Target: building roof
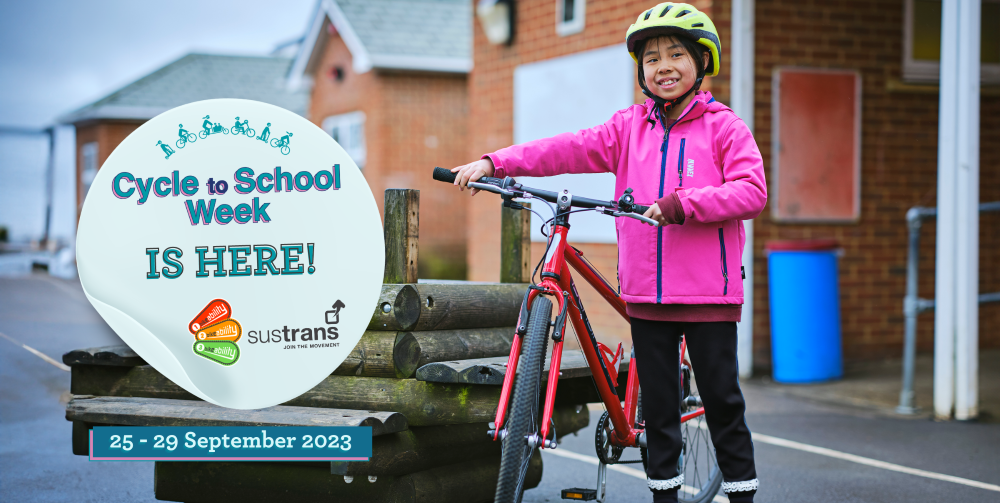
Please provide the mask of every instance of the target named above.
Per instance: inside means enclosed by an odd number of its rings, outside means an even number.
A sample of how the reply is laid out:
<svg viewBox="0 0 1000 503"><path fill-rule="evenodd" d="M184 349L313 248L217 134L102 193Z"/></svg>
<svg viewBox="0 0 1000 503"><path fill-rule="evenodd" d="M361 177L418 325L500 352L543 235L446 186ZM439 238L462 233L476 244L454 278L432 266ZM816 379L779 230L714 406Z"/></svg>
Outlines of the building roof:
<svg viewBox="0 0 1000 503"><path fill-rule="evenodd" d="M307 33L289 75L289 81L295 88L304 76L312 75L331 33L326 28L328 22L343 39L352 55L354 71L362 74L373 68L454 73L468 73L472 68L472 3L466 0L319 0Z"/></svg>
<svg viewBox="0 0 1000 503"><path fill-rule="evenodd" d="M74 123L98 119L147 120L174 107L201 100L221 98L251 99L275 105L305 116L309 97L308 92L288 89L285 78L294 59L278 57L232 56L201 54L189 54L95 102L59 118L60 123Z"/></svg>

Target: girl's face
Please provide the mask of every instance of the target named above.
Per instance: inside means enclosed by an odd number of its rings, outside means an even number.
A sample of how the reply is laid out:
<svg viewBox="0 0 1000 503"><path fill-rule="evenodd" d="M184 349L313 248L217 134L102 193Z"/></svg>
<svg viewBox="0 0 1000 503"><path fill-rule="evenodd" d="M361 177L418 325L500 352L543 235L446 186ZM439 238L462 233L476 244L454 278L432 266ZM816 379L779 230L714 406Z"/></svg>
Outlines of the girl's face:
<svg viewBox="0 0 1000 503"><path fill-rule="evenodd" d="M678 98L694 86L698 73L693 55L689 54L680 41L675 37L664 36L651 39L647 42L643 52L642 61L646 87L653 93L666 100L672 100ZM708 53L704 53L703 65L708 65Z"/></svg>

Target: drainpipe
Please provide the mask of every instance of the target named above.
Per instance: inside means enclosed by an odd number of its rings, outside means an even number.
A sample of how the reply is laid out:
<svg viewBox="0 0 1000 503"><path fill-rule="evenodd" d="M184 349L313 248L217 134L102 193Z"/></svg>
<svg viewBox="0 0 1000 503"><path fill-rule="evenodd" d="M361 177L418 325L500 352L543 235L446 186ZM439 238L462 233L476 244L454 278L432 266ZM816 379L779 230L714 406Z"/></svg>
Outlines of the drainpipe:
<svg viewBox="0 0 1000 503"><path fill-rule="evenodd" d="M981 1L964 1L959 3L959 49L957 142L956 230L956 265L955 386L955 418L959 420L975 419L978 415L978 345L979 217L980 57Z"/></svg>
<svg viewBox="0 0 1000 503"><path fill-rule="evenodd" d="M737 116L741 118L753 133L754 127L754 79L755 23L754 18L755 0L734 0L732 4L731 87L731 106ZM738 338L737 352L740 378L752 377L753 363L753 309L754 277L753 273L754 257L754 229L753 220L744 220L745 242L742 260L746 277L743 281L744 289L744 302L742 312L742 321L737 324Z"/></svg>
<svg viewBox="0 0 1000 503"><path fill-rule="evenodd" d="M935 343L934 400L935 418L943 420L950 419L953 410L957 419L971 419L977 416L978 386L978 249L979 151L980 2L945 0L942 4L942 35L941 40L938 197L935 294Z"/></svg>

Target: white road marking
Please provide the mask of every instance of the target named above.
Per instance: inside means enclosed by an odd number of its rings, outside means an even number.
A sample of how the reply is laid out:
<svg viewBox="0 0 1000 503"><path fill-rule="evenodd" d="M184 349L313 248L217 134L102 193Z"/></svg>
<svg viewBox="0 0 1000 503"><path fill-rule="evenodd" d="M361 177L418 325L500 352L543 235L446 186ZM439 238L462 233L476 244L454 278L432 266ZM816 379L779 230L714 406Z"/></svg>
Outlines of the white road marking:
<svg viewBox="0 0 1000 503"><path fill-rule="evenodd" d="M14 339L1 332L0 331L0 336L21 347L41 358L43 360L51 364L64 371L70 371L71 368L55 360L41 352Z"/></svg>
<svg viewBox="0 0 1000 503"><path fill-rule="evenodd" d="M1000 485L986 483L949 475L942 474L895 464L825 448L779 438L758 433L752 433L753 441L812 453L852 462L865 465L897 472L979 488L987 490L1000 492Z"/></svg>
<svg viewBox="0 0 1000 503"><path fill-rule="evenodd" d="M543 449L542 454L550 454L591 464L597 466L601 462L597 457L585 455L566 450L556 449ZM613 471L641 479L646 482L647 478L646 473L640 470L621 465L608 465L607 469ZM717 503L729 503L729 500L723 496L717 495L712 500ZM698 492L696 488L688 486L682 486L682 490L692 493Z"/></svg>
<svg viewBox="0 0 1000 503"><path fill-rule="evenodd" d="M912 468L830 449L793 441L758 433L752 433L753 441L802 451L834 458L892 471L974 487L992 491L1000 492L1000 485L991 484L954 476ZM707 424L701 421L698 425L701 429L708 430Z"/></svg>

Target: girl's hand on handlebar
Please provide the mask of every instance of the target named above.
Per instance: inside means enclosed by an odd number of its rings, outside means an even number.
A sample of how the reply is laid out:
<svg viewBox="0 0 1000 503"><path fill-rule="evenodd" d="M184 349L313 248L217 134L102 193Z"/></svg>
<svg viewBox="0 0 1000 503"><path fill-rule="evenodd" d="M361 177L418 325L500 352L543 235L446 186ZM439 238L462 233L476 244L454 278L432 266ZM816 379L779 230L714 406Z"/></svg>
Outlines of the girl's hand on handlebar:
<svg viewBox="0 0 1000 503"><path fill-rule="evenodd" d="M470 181L475 181L485 176L492 177L495 170L493 163L488 157L462 166L451 169L451 172L456 173L455 185L459 186L460 190L464 190ZM477 194L480 189L472 188L471 196Z"/></svg>
<svg viewBox="0 0 1000 503"><path fill-rule="evenodd" d="M658 204L654 203L649 208L643 215L643 216L659 222L660 226L665 226L669 224L669 223L661 211Z"/></svg>

